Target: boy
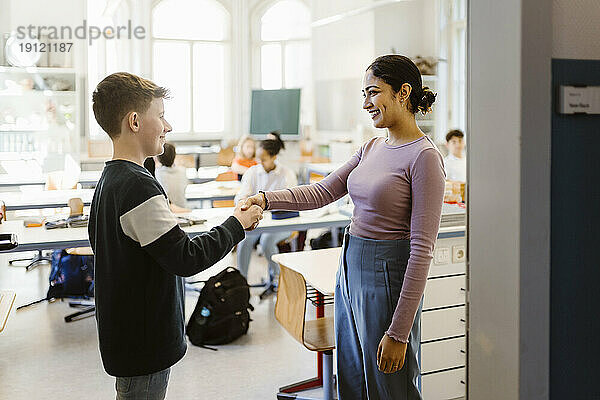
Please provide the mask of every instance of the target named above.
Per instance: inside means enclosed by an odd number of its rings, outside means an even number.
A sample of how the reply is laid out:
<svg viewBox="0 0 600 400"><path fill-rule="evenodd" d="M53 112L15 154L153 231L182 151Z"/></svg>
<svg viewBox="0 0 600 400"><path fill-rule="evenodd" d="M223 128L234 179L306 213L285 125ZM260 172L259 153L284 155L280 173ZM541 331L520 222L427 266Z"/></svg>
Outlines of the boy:
<svg viewBox="0 0 600 400"><path fill-rule="evenodd" d="M191 276L209 267L225 256L245 235L244 231L257 223L262 217L260 207L243 211L238 207L223 224L191 240L179 227L175 218L170 211L167 198L161 186L143 166L145 158L163 153L166 133L172 130L164 115L163 98L167 97L168 91L150 81L128 73L114 73L100 82L93 94L93 111L97 121L113 142L113 159L107 162L93 197L88 230L90 242L95 255L95 299L100 351L105 369L108 374L116 377L117 399L165 399L170 367L182 358L186 350L184 330L184 287L183 276Z"/></svg>
<svg viewBox="0 0 600 400"><path fill-rule="evenodd" d="M465 147L464 138L464 133L459 130L450 130L446 136L446 145L448 149L448 155L444 158L444 162L448 181L455 181L466 182L466 158L463 152Z"/></svg>

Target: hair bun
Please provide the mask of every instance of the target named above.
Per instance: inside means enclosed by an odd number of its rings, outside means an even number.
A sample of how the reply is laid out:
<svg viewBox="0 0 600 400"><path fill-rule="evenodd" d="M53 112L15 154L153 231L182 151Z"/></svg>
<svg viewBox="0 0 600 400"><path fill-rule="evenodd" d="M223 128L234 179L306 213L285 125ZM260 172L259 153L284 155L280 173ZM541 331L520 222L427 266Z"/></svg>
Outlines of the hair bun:
<svg viewBox="0 0 600 400"><path fill-rule="evenodd" d="M418 110L424 115L431 111L432 106L435 101L437 94L430 89L426 86L422 88L422 96L418 106Z"/></svg>

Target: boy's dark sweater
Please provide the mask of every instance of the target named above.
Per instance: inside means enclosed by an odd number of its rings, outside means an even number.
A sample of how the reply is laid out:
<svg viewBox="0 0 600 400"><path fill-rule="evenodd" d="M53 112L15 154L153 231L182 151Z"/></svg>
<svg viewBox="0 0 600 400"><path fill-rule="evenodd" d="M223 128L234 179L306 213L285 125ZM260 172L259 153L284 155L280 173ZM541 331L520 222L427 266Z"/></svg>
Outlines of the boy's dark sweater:
<svg viewBox="0 0 600 400"><path fill-rule="evenodd" d="M184 276L191 276L209 267L225 256L245 235L243 228L235 217L230 217L221 225L190 240L177 224L176 219L170 211L166 194L160 185L145 168L130 161L114 160L107 162L94 194L88 229L90 241L95 257L95 298L100 350L105 370L112 376L134 376L150 374L170 367L183 357L187 347L184 332Z"/></svg>

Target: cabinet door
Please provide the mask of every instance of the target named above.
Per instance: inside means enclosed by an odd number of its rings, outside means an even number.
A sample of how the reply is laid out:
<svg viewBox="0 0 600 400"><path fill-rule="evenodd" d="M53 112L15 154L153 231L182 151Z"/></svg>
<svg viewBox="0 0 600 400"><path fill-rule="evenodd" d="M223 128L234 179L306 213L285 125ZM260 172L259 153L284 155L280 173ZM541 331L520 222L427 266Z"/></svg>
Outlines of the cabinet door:
<svg viewBox="0 0 600 400"><path fill-rule="evenodd" d="M457 338L434 342L423 344L421 348L421 369L422 373L427 373L466 365L466 340L464 336L460 338Z"/></svg>
<svg viewBox="0 0 600 400"><path fill-rule="evenodd" d="M465 313L465 306L441 310L423 311L421 319L422 326L421 333L421 340L422 342L447 338L449 337L456 336L465 335L466 330Z"/></svg>
<svg viewBox="0 0 600 400"><path fill-rule="evenodd" d="M429 279L426 284L423 309L426 310L434 308L438 308L465 304L465 300L466 276L464 275L458 276L433 279Z"/></svg>
<svg viewBox="0 0 600 400"><path fill-rule="evenodd" d="M458 369L422 376L422 392L424 400L442 400L455 399L466 395L465 374L465 368Z"/></svg>

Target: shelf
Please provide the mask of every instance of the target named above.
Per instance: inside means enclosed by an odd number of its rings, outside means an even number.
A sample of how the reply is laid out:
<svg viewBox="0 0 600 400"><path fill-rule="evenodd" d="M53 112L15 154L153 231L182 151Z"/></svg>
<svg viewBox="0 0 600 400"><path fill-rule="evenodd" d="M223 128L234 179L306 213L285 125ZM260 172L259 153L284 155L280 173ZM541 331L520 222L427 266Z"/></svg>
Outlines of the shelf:
<svg viewBox="0 0 600 400"><path fill-rule="evenodd" d="M44 129L26 129L4 130L0 129L0 133L18 133L22 134L41 133L48 132L48 128Z"/></svg>
<svg viewBox="0 0 600 400"><path fill-rule="evenodd" d="M7 73L30 74L75 74L76 70L73 68L62 68L40 67L18 67L4 66L0 66L0 73Z"/></svg>
<svg viewBox="0 0 600 400"><path fill-rule="evenodd" d="M27 96L34 97L66 97L73 96L77 93L74 91L64 91L42 90L30 90L28 91L24 91L20 93L10 93L0 92L0 97L23 97Z"/></svg>

